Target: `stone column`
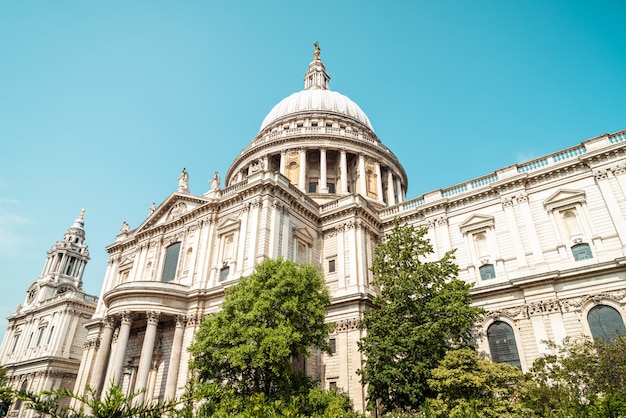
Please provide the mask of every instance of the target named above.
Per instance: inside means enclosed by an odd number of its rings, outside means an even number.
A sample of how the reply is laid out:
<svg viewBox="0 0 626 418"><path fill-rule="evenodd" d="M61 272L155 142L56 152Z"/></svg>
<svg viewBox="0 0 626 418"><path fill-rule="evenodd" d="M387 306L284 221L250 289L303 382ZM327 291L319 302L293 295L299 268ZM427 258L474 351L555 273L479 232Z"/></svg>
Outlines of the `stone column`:
<svg viewBox="0 0 626 418"><path fill-rule="evenodd" d="M389 169L387 172L387 195L388 205L390 206L395 205L396 201L395 200L394 185L393 172Z"/></svg>
<svg viewBox="0 0 626 418"><path fill-rule="evenodd" d="M150 369L157 332L157 327L159 320L160 312L154 311L146 311L147 325L141 352L136 381L134 390L138 391L146 388ZM141 404L143 401L145 393L141 393L137 399L137 403Z"/></svg>
<svg viewBox="0 0 626 418"><path fill-rule="evenodd" d="M176 394L180 362L183 346L183 341L185 320L184 316L177 315L175 319L176 324L169 361L164 399L167 401L174 399Z"/></svg>
<svg viewBox="0 0 626 418"><path fill-rule="evenodd" d="M396 189L397 203L401 203L404 201L403 196L402 187L401 182L399 177L397 177L396 180Z"/></svg>
<svg viewBox="0 0 626 418"><path fill-rule="evenodd" d="M279 172L280 172L281 175L285 175L285 170L286 154L286 150L282 150L280 154Z"/></svg>
<svg viewBox="0 0 626 418"><path fill-rule="evenodd" d="M366 171L365 170L365 158L364 154L360 153L359 156L359 191L358 191L362 196L367 197Z"/></svg>
<svg viewBox="0 0 626 418"><path fill-rule="evenodd" d="M103 324L104 328L100 342L99 348L97 352L94 366L91 372L91 379L89 385L96 390L96 393L100 393L103 383L102 379L105 374L105 367L110 353L114 327L113 319L107 316L104 320Z"/></svg>
<svg viewBox="0 0 626 418"><path fill-rule="evenodd" d="M340 154L340 188L341 194L346 194L348 193L347 182L347 164L346 151L341 149Z"/></svg>
<svg viewBox="0 0 626 418"><path fill-rule="evenodd" d="M124 311L121 315L121 323L117 340L114 360L112 364L112 370L111 381L105 383L106 390L108 390L111 384L116 385L120 385L128 341L130 334L130 330L132 322L132 313L129 311Z"/></svg>
<svg viewBox="0 0 626 418"><path fill-rule="evenodd" d="M621 210L615 195L612 190L610 183L609 175L612 175L612 172L603 170L601 171L596 171L594 174L596 182L599 188L614 227L623 246L626 246L626 223L624 223L625 216Z"/></svg>
<svg viewBox="0 0 626 418"><path fill-rule="evenodd" d="M300 155L299 180L299 186L298 184L299 189L305 192L307 191L306 186L306 149L302 148L300 151Z"/></svg>
<svg viewBox="0 0 626 418"><path fill-rule="evenodd" d="M382 175L380 165L380 163L376 162L375 165L377 180L377 198L378 202L383 203L383 196L382 179Z"/></svg>
<svg viewBox="0 0 626 418"><path fill-rule="evenodd" d="M320 149L320 176L319 193L328 193L327 180L327 165L326 150L323 146Z"/></svg>

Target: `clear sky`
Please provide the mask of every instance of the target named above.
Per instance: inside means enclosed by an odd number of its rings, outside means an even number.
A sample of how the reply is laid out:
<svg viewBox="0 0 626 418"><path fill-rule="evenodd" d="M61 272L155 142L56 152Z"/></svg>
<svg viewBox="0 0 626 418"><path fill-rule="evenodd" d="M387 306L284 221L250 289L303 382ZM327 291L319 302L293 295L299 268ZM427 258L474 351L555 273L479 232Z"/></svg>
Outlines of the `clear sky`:
<svg viewBox="0 0 626 418"><path fill-rule="evenodd" d="M27 288L41 272L48 249L61 238L83 207L91 259L83 279L86 292L99 294L107 263L106 246L113 242L123 220L136 228L145 218L152 202L159 204L178 187L176 179L184 166L189 172L191 193L204 194L215 171L224 175L235 156L254 138L265 115L283 98L303 88L303 76L313 56L313 42L318 40L333 89L353 99L368 115L380 139L398 156L409 176L409 198L485 175L505 166L545 155L598 135L626 128L626 3L622 1L527 0L391 1L340 0L307 2L285 1L5 1L0 1L0 147L0 337L5 331L6 319L25 298Z"/></svg>

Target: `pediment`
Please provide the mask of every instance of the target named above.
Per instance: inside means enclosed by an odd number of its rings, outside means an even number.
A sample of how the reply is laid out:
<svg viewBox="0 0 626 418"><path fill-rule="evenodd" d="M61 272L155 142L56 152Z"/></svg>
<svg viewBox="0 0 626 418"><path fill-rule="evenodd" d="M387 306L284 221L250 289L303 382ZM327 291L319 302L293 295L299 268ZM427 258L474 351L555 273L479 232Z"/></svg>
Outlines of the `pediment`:
<svg viewBox="0 0 626 418"><path fill-rule="evenodd" d="M294 234L297 239L307 243L309 244L313 243L315 238L306 227L296 227L298 228L294 228Z"/></svg>
<svg viewBox="0 0 626 418"><path fill-rule="evenodd" d="M132 266L134 261L132 257L125 257L119 264L119 269L122 270L130 269Z"/></svg>
<svg viewBox="0 0 626 418"><path fill-rule="evenodd" d="M181 218L183 216L208 202L208 199L199 196L177 193L173 193L161 204L153 209L151 207L147 219L133 232L137 233L156 226L168 223Z"/></svg>
<svg viewBox="0 0 626 418"><path fill-rule="evenodd" d="M217 226L218 235L223 235L240 229L241 223L240 219L232 218L227 218L220 221Z"/></svg>
<svg viewBox="0 0 626 418"><path fill-rule="evenodd" d="M460 224L460 229L463 234L481 229L484 229L493 227L495 223L495 219L493 216L478 214L474 214Z"/></svg>
<svg viewBox="0 0 626 418"><path fill-rule="evenodd" d="M551 211L557 208L561 208L569 205L584 203L586 200L586 195L584 191L567 189L560 189L543 202L544 207L548 210Z"/></svg>

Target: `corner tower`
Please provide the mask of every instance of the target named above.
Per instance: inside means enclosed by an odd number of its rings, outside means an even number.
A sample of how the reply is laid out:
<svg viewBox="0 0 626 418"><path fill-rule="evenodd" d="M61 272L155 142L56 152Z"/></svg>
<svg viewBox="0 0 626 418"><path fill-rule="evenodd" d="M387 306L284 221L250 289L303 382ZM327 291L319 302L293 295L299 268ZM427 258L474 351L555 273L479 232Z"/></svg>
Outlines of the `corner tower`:
<svg viewBox="0 0 626 418"><path fill-rule="evenodd" d="M396 157L378 138L367 116L358 105L347 97L329 89L330 78L321 59L319 44L315 42L314 58L304 76L304 89L285 98L272 109L265 118L253 142L238 155L226 175L226 185L230 186L242 181L246 177L257 171L275 171L287 177L292 184L319 203L325 203L347 195L361 195L373 203L383 206L393 205L404 201L408 183L406 173Z"/></svg>
<svg viewBox="0 0 626 418"><path fill-rule="evenodd" d="M0 351L0 363L7 371L8 384L15 389L37 392L60 388L72 389L78 372L86 334L84 325L95 311L97 298L82 292L82 279L86 265L89 259L89 252L85 240L84 209L65 233L62 241L56 242L48 252L42 273L27 289L24 304L17 307L14 314L8 317L8 327ZM26 417L34 416L34 412L24 409L22 403L18 402L11 406L11 415Z"/></svg>

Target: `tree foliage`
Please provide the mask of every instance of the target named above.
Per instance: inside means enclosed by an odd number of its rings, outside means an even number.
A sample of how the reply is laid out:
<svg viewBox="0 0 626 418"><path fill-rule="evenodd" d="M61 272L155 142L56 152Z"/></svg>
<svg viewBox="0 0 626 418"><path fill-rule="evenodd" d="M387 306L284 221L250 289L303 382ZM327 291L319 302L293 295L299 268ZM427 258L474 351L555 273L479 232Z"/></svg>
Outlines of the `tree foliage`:
<svg viewBox="0 0 626 418"><path fill-rule="evenodd" d="M532 416L531 411L522 407L519 395L519 391L524 381L524 376L518 368L504 363L496 363L490 360L479 358L476 352L469 348L449 351L441 361L438 367L432 370L432 377L427 381L433 392L437 393L437 397L429 402L432 416L441 417L462 417L466 416L485 417L513 417Z"/></svg>
<svg viewBox="0 0 626 418"><path fill-rule="evenodd" d="M41 416L46 416L54 418L161 418L174 411L176 403L172 402L163 403L159 402L147 403L138 402L138 398L142 391L133 392L127 395L118 385L113 385L101 398L95 389L87 387L84 395L77 394L67 389L59 389L52 391L45 391L38 394L20 391L16 394L17 398L26 403L25 407L36 412ZM61 406L70 403L69 407Z"/></svg>
<svg viewBox="0 0 626 418"><path fill-rule="evenodd" d="M447 253L438 261L425 261L433 252L432 246L426 237L427 229L400 224L397 219L393 229L376 248L372 268L374 284L380 286L380 295L373 300L377 308L366 312L360 326L368 332L359 344L360 349L366 356L365 366L359 372L363 383L368 384L369 407L374 407L377 402L387 411L408 408L417 409L431 393L427 383L430 373L449 349L470 344L472 326L481 317L483 309L470 306L469 284L457 279L458 268L454 261L453 250Z"/></svg>
<svg viewBox="0 0 626 418"><path fill-rule="evenodd" d="M216 383L237 395L247 397L260 393L272 400L289 394L306 384L306 379L294 370L293 359L309 357L311 348L316 347L327 352L329 348L327 340L331 324L325 324L325 309L330 303L330 297L322 276L310 265L299 265L287 260L265 260L259 264L252 275L240 279L238 284L228 289L221 311L206 318L201 325L190 348L193 358L191 365L201 382Z"/></svg>
<svg viewBox="0 0 626 418"><path fill-rule="evenodd" d="M525 404L543 416L612 417L626 416L626 337L621 337L613 340L593 342L589 339L578 343L566 339L561 347L550 342L551 353L543 355L534 362L530 380L524 391Z"/></svg>

